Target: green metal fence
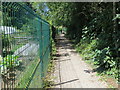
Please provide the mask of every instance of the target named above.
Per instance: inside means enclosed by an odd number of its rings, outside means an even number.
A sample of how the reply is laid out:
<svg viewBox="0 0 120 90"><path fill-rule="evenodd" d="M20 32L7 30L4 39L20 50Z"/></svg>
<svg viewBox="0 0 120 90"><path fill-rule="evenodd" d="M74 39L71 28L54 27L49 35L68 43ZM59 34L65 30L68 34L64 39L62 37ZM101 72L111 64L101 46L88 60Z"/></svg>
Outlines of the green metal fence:
<svg viewBox="0 0 120 90"><path fill-rule="evenodd" d="M2 19L0 29L1 44L0 55L0 59L1 79L1 87L4 88L42 88L42 77L44 77L47 71L47 67L50 59L50 27L49 23L48 23L42 19L30 8L25 4L27 3L9 2L2 2Z"/></svg>

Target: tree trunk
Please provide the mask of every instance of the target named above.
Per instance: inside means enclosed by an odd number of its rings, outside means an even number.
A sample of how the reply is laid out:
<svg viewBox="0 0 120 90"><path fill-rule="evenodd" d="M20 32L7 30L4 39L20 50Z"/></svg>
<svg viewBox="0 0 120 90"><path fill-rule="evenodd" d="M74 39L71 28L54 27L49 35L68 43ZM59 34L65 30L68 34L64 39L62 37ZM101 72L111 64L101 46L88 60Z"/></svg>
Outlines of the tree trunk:
<svg viewBox="0 0 120 90"><path fill-rule="evenodd" d="M114 41L116 52L116 56L118 56L118 43L117 30L118 30L117 25L117 20L115 19L113 23L113 33ZM116 4L117 3L113 2L113 18L117 17L116 16Z"/></svg>
<svg viewBox="0 0 120 90"><path fill-rule="evenodd" d="M114 21L114 25L113 23L114 27L113 25L114 34L113 32L114 38L115 47L116 53L116 58L117 66L118 70L117 68L119 74L120 73L119 69L120 71L119 58L119 54L118 50L119 46L119 42L118 29L119 31L118 26L118 20L116 18ZM117 9L116 11L117 7L117 3L113 2L113 18L115 18L117 13ZM118 77L118 89L120 86L120 79Z"/></svg>

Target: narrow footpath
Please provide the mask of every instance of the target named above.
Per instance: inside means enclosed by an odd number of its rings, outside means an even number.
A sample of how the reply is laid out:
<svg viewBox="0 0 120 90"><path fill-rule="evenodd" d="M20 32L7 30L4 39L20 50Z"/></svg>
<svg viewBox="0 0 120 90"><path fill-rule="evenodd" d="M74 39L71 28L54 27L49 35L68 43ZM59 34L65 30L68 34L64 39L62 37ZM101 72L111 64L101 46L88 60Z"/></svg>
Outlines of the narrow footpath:
<svg viewBox="0 0 120 90"><path fill-rule="evenodd" d="M96 76L96 72L92 72L92 68L84 62L78 53L77 54L74 48L72 48L72 44L65 38L63 34L62 34L58 37L57 38L57 54L55 60L56 65L55 66L55 70L54 74L55 80L54 79L55 85L54 83L55 88L107 88L107 84L104 82L99 80L100 77Z"/></svg>

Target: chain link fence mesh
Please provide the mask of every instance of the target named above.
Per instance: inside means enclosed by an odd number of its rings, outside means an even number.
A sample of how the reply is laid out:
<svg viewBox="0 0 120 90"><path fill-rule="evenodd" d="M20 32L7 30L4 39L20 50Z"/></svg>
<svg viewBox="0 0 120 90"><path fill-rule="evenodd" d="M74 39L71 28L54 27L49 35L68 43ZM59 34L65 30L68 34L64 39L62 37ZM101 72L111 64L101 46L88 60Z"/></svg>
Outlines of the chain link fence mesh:
<svg viewBox="0 0 120 90"><path fill-rule="evenodd" d="M50 27L49 23L40 18L33 10L26 5L26 3L18 2L2 2L1 10L0 13L2 13L0 17L1 17L0 32L0 42L1 40L0 47L0 71L1 79L1 88L42 88L42 77L44 77L47 71L47 67L50 59Z"/></svg>

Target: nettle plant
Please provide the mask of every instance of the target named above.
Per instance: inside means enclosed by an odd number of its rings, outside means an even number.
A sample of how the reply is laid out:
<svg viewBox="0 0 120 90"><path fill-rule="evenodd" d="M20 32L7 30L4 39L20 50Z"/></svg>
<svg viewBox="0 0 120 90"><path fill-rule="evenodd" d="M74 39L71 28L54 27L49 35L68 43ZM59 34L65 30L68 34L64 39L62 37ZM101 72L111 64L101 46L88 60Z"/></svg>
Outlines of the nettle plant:
<svg viewBox="0 0 120 90"><path fill-rule="evenodd" d="M115 60L111 55L110 48L108 47L101 50L97 50L96 48L95 53L93 57L94 63L95 64L99 64L97 65L103 64L105 68L112 68L116 66L116 61Z"/></svg>
<svg viewBox="0 0 120 90"><path fill-rule="evenodd" d="M14 67L18 67L22 61L23 60L18 60L18 56L12 55L8 55L5 57L3 59L1 55L0 58L0 64L1 74L3 74L7 73L7 70L9 70L13 68Z"/></svg>

